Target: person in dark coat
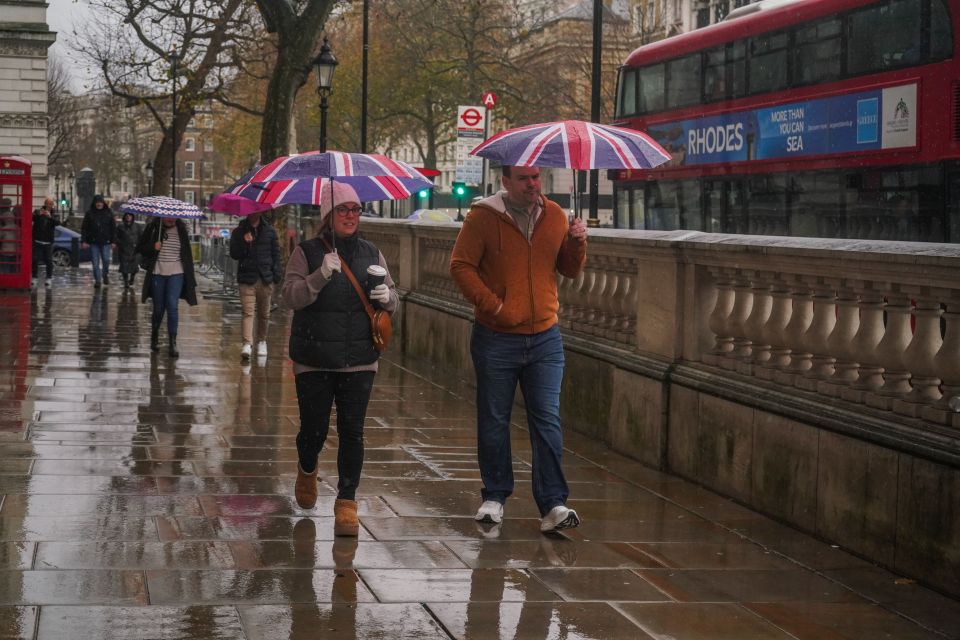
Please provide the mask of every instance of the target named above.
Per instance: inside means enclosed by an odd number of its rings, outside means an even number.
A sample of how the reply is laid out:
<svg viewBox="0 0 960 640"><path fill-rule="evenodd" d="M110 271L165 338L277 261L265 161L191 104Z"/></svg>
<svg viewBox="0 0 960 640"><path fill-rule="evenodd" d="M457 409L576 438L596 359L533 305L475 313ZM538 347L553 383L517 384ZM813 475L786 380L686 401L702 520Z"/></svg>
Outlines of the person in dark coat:
<svg viewBox="0 0 960 640"><path fill-rule="evenodd" d="M137 246L137 253L143 257L141 264L146 271L142 292L142 302L153 299L153 312L151 320L151 351L159 352L159 329L166 313L169 339L169 356L174 359L180 355L177 349L178 318L178 303L181 298L193 307L197 302L193 257L187 228L182 220L171 218L154 218L144 229Z"/></svg>
<svg viewBox="0 0 960 640"><path fill-rule="evenodd" d="M113 212L106 204L102 195L96 194L93 199L90 209L86 212L81 225L81 241L84 248L90 247L95 284L95 288L100 288L101 282L105 285L109 285L109 271L112 249L116 239L116 223Z"/></svg>
<svg viewBox="0 0 960 640"><path fill-rule="evenodd" d="M55 237L55 228L60 225L60 221L53 213L55 204L53 198L49 197L45 198L43 206L33 212L32 227L33 248L31 285L35 285L37 279L39 264L42 260L46 269L45 286L51 286L53 271L53 245Z"/></svg>
<svg viewBox="0 0 960 640"><path fill-rule="evenodd" d="M281 282L280 259L280 247L275 229L263 219L260 213L254 213L241 220L230 236L230 257L238 261L237 279L242 311L242 338L241 357L245 360L251 357L254 340L254 318L256 315L256 355L266 357L267 351L266 339L274 284Z"/></svg>
<svg viewBox="0 0 960 640"><path fill-rule="evenodd" d="M296 502L304 509L314 508L318 493L318 457L328 434L332 406L336 403L338 491L334 507L334 531L336 535L357 536L359 528L355 496L361 475L364 454L363 425L379 358L372 336L370 321L361 298L342 270L346 265L367 293L367 297L389 313L394 313L399 305L399 299L382 254L375 245L359 237L361 203L354 189L342 182L329 182L321 194L321 223L318 237L301 243L290 256L282 289L283 299L294 312L289 341L289 354L293 362L300 417L300 429L296 439L299 463L295 489ZM371 287L367 269L378 266L384 283Z"/></svg>
<svg viewBox="0 0 960 640"><path fill-rule="evenodd" d="M124 290L132 289L134 283L135 275L139 271L137 247L141 236L141 229L135 223L133 214L125 213L120 224L117 228L116 237L116 242L118 253L118 266L123 280Z"/></svg>

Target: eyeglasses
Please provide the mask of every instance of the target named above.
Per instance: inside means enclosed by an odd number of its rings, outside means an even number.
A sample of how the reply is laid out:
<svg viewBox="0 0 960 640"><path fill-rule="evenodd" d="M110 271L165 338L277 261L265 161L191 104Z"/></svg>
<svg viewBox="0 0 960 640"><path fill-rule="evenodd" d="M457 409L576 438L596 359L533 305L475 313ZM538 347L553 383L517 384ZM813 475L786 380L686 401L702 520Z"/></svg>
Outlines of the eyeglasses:
<svg viewBox="0 0 960 640"><path fill-rule="evenodd" d="M362 208L358 206L356 207L349 207L343 205L334 207L335 212L338 216L345 217L349 215L355 216L359 216L362 212Z"/></svg>

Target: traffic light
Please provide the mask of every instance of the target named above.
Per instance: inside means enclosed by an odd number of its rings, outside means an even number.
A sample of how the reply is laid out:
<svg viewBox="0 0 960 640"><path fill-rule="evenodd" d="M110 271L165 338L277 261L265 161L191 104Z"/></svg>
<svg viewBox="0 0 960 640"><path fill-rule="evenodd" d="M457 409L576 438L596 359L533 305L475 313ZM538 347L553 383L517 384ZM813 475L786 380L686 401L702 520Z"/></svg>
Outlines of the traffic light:
<svg viewBox="0 0 960 640"><path fill-rule="evenodd" d="M64 192L61 192L59 205L60 204L61 208L65 208L68 206L69 202Z"/></svg>
<svg viewBox="0 0 960 640"><path fill-rule="evenodd" d="M429 195L429 190L427 189L423 189L418 192L418 195L419 199L424 200L422 199L427 199Z"/></svg>
<svg viewBox="0 0 960 640"><path fill-rule="evenodd" d="M455 198L460 199L464 198L467 194L467 188L464 182L452 182L452 192Z"/></svg>

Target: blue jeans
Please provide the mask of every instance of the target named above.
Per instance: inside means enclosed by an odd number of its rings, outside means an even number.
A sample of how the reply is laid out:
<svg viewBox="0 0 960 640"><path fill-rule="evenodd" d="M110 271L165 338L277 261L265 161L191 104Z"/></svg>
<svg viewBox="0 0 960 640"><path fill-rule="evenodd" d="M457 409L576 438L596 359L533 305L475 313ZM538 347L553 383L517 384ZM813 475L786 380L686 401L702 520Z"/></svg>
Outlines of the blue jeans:
<svg viewBox="0 0 960 640"><path fill-rule="evenodd" d="M159 327L162 323L165 311L167 315L168 334L176 336L178 329L178 303L183 286L184 278L183 274L166 276L151 275L151 295L153 303L152 322L152 327Z"/></svg>
<svg viewBox="0 0 960 640"><path fill-rule="evenodd" d="M101 282L102 278L102 274L107 275L109 271L112 249L110 244L90 244L92 266L95 282ZM101 260L102 262L102 273L101 270Z"/></svg>
<svg viewBox="0 0 960 640"><path fill-rule="evenodd" d="M560 393L564 367L564 353L560 331L557 325L543 332L531 335L521 335L498 332L476 324L471 337L471 351L477 379L478 459L483 486L482 498L502 503L512 494L514 483L509 426L518 381L525 403L532 450L532 492L542 517L556 506L565 504L568 496L568 487L562 471L562 435L559 411Z"/></svg>

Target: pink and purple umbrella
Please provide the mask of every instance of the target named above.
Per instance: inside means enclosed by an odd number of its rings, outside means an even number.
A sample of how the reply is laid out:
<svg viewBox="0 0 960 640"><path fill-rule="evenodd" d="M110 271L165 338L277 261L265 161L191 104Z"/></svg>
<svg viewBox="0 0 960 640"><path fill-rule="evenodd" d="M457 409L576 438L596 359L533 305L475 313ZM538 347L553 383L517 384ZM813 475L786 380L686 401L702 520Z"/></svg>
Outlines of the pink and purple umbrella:
<svg viewBox="0 0 960 640"><path fill-rule="evenodd" d="M471 154L497 161L502 165L565 168L579 170L602 169L649 169L667 162L672 156L644 132L614 126L575 120L562 121L529 125L503 131L491 137L472 150Z"/></svg>
<svg viewBox="0 0 960 640"><path fill-rule="evenodd" d="M211 202L209 208L211 211L224 213L239 217L243 217L271 210L274 205L261 203L245 197L231 193L222 193L214 197Z"/></svg>

